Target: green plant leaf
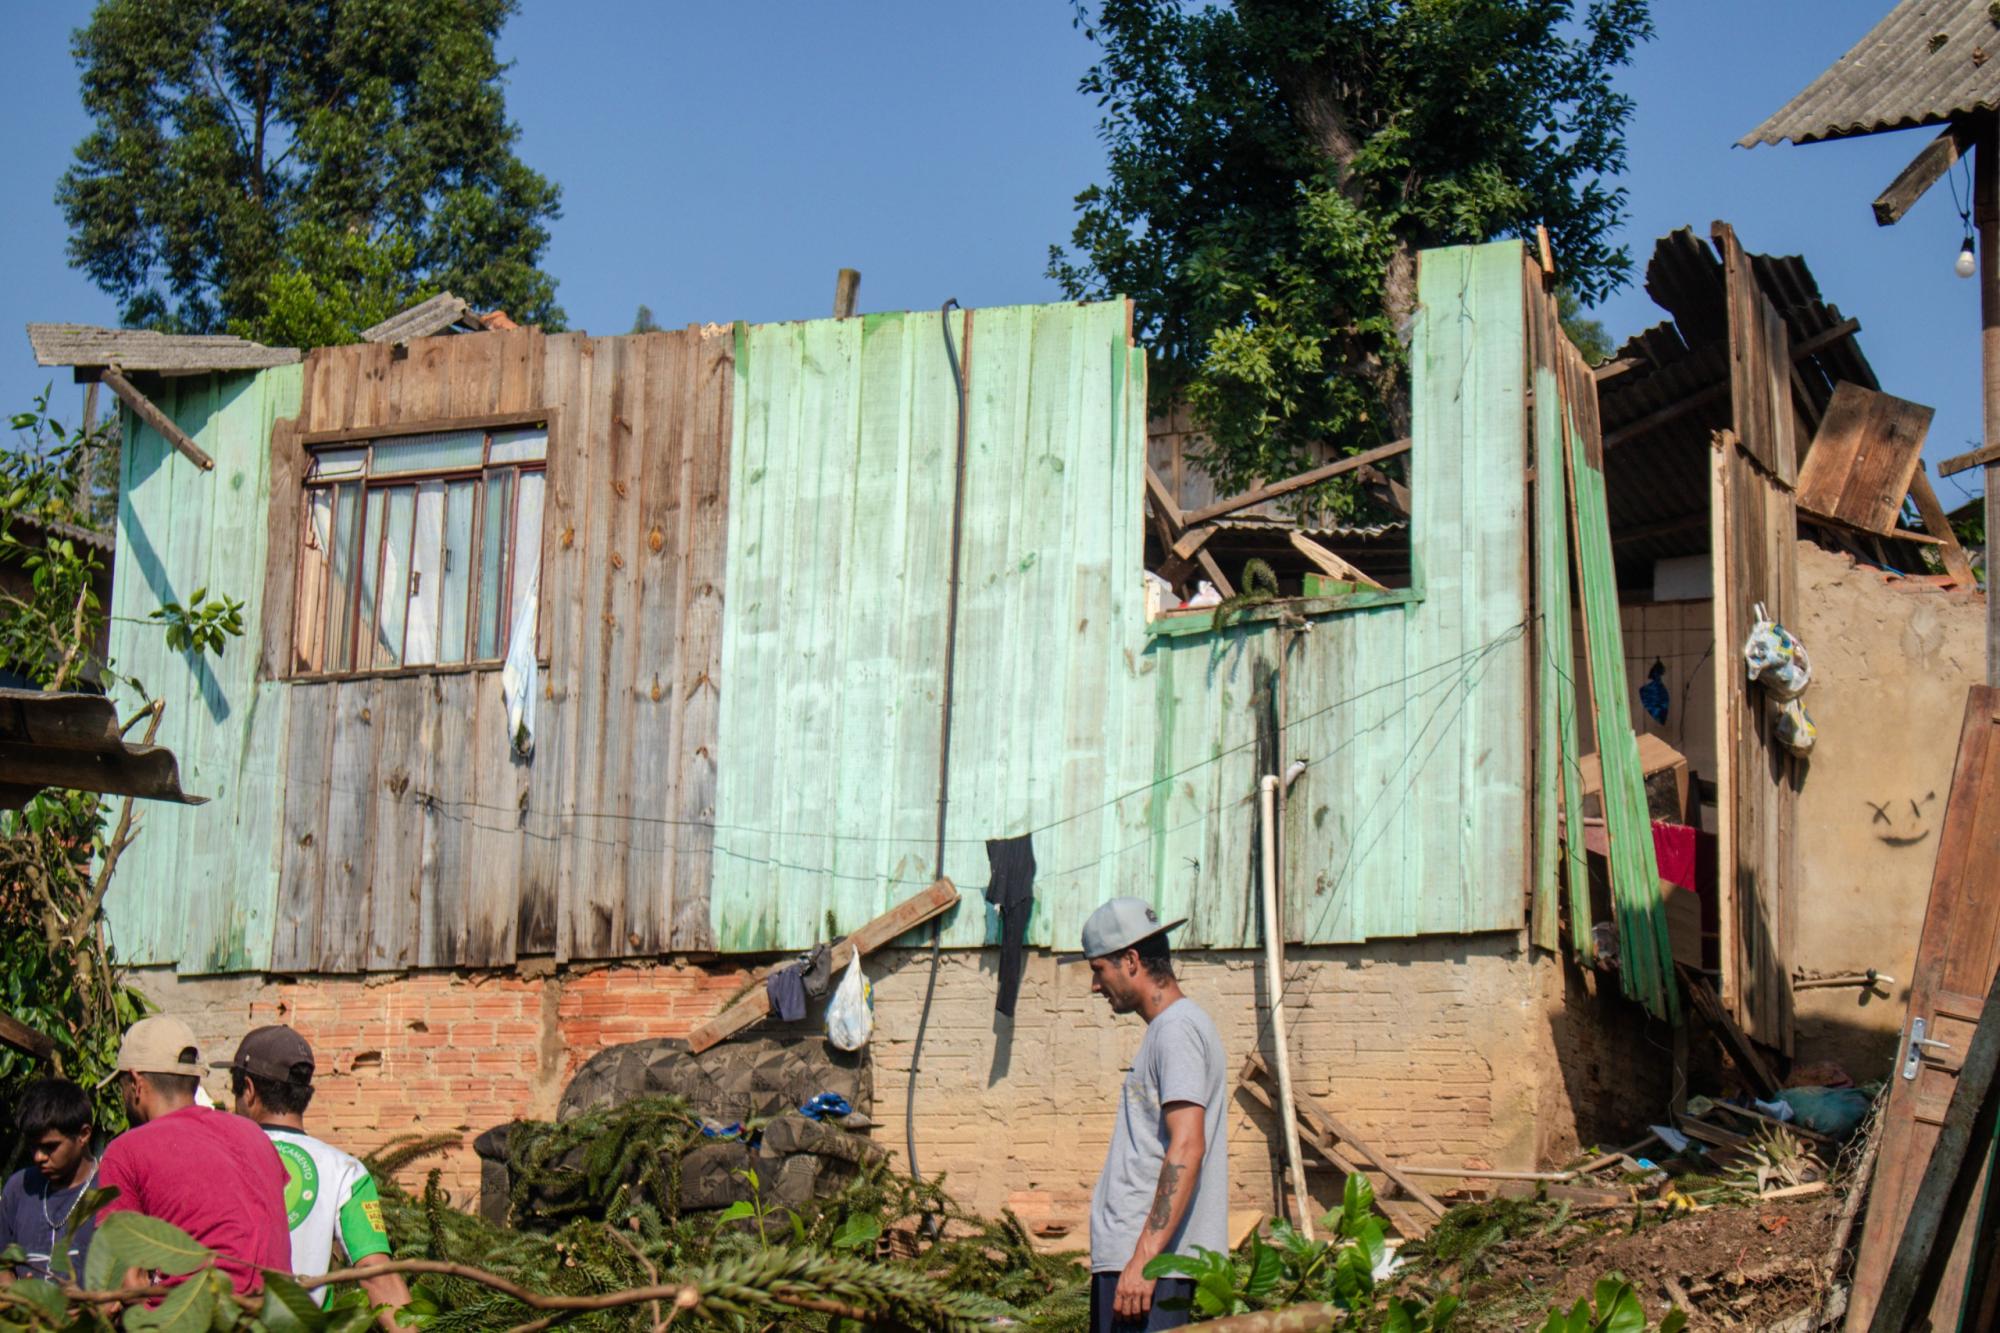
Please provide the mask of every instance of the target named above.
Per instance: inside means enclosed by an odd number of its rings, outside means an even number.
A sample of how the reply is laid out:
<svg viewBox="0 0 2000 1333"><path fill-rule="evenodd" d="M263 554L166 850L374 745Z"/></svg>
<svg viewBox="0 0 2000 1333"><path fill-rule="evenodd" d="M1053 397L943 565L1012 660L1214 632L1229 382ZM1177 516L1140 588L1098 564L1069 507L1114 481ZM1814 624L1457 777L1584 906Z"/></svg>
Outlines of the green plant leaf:
<svg viewBox="0 0 2000 1333"><path fill-rule="evenodd" d="M858 1249L872 1245L880 1236L882 1229L881 1219L872 1213L856 1213L845 1219L832 1238L831 1244L834 1249Z"/></svg>
<svg viewBox="0 0 2000 1333"><path fill-rule="evenodd" d="M1597 1317L1595 1328L1606 1333L1644 1333L1647 1321L1643 1306L1632 1286L1615 1273L1598 1280L1595 1287Z"/></svg>
<svg viewBox="0 0 2000 1333"><path fill-rule="evenodd" d="M217 1298L214 1288L205 1274L190 1279L174 1288L157 1307L133 1309L127 1313L124 1323L129 1333L209 1333ZM136 1216L136 1214L118 1214L113 1216Z"/></svg>
<svg viewBox="0 0 2000 1333"><path fill-rule="evenodd" d="M1675 1307L1663 1318L1658 1327L1658 1333L1681 1333L1688 1323L1689 1317L1685 1311Z"/></svg>
<svg viewBox="0 0 2000 1333"><path fill-rule="evenodd" d="M1398 1297L1388 1302L1381 1327L1381 1333L1415 1333L1415 1323L1409 1306Z"/></svg>
<svg viewBox="0 0 2000 1333"><path fill-rule="evenodd" d="M1171 1253L1163 1253L1150 1260L1142 1270L1142 1276L1155 1280L1165 1277L1182 1276L1198 1279L1210 1269L1200 1258Z"/></svg>
<svg viewBox="0 0 2000 1333"><path fill-rule="evenodd" d="M108 1244L118 1262L118 1274L132 1268L175 1276L190 1273L213 1259L213 1252L170 1223L134 1212L116 1212L104 1220L95 1233L90 1252L93 1264L99 1246Z"/></svg>
<svg viewBox="0 0 2000 1333"><path fill-rule="evenodd" d="M746 1218L754 1217L757 1213L754 1207L749 1201L739 1200L732 1203L717 1216L717 1224L725 1224Z"/></svg>
<svg viewBox="0 0 2000 1333"><path fill-rule="evenodd" d="M62 1326L68 1314L68 1303L61 1290L54 1282L39 1278L15 1280L8 1289L9 1295L27 1302L52 1325Z"/></svg>
<svg viewBox="0 0 2000 1333"><path fill-rule="evenodd" d="M323 1333L327 1318L309 1293L288 1275L266 1269L263 1275L265 1298L259 1317L268 1333Z"/></svg>
<svg viewBox="0 0 2000 1333"><path fill-rule="evenodd" d="M1258 1301L1267 1297L1283 1277L1284 1263L1280 1251L1266 1244L1253 1234L1250 1257L1250 1271L1243 1287L1243 1294L1249 1301Z"/></svg>

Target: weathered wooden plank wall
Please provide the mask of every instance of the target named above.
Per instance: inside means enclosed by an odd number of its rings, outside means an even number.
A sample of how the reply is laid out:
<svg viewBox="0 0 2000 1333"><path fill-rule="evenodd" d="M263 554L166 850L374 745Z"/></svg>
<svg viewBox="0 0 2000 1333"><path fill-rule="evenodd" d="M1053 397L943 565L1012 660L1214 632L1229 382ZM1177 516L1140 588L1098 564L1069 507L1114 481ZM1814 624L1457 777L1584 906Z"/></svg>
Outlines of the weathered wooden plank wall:
<svg viewBox="0 0 2000 1333"><path fill-rule="evenodd" d="M261 676L257 649L263 634L264 510L273 422L298 410L300 371L286 366L258 374L173 378L147 388L160 406L217 461L214 472L201 473L156 433L127 416L121 459L116 575L111 602L110 651L117 669L166 704L158 739L177 753L186 790L212 798L201 808L142 803L140 838L118 868L106 905L120 958L134 964L178 963L189 972L224 972L262 966L270 951L278 877L277 806L287 721L283 688ZM244 600L245 640L216 657L168 651L162 626L145 618L165 600L184 602L201 588ZM114 694L129 713L143 698L121 682Z"/></svg>
<svg viewBox="0 0 2000 1333"><path fill-rule="evenodd" d="M1730 665L1716 673L1719 717L1719 862L1722 868L1722 996L1749 1035L1790 1055L1794 1041L1788 948L1798 892L1795 817L1800 765L1776 740L1777 706L1745 678L1740 656L1760 603L1781 624L1791 619L1796 591L1796 434L1798 422L1791 386L1789 341L1784 320L1759 287L1733 230L1717 223L1714 235L1724 261L1728 301L1734 431L1718 433L1712 473L1711 540L1717 651Z"/></svg>
<svg viewBox="0 0 2000 1333"><path fill-rule="evenodd" d="M969 889L986 883L985 839L1033 832L1041 868L1033 939L1067 947L1095 902L1122 890L1195 918L1186 944L1251 944L1255 786L1262 764L1308 758L1285 827L1286 934L1312 941L1517 928L1528 870L1527 511L1520 250L1507 244L1427 255L1415 351L1414 600L1320 619L1287 647L1267 624L1181 637L1150 635L1142 618L1140 489L1146 436L1146 368L1122 303L1026 307L601 339L526 331L320 351L307 360L297 422L251 435L272 442L244 543L272 542L284 567L231 557L279 616L242 661L290 665L291 570L306 433L546 409L553 420L543 535L540 713L532 760L508 752L497 672L423 669L341 680L267 681L260 723L269 803L261 900L231 885L216 901L265 917L263 940L200 954L227 965L316 972L504 964L523 954L608 958L690 948L753 950L799 946L870 917L932 877L957 394L944 353L947 326L968 370L966 504L947 873ZM187 902L132 894L124 910L150 961L173 961ZM129 494L168 545L183 504L139 469ZM966 945L994 939L998 921L969 894L945 938ZM173 558L206 569L214 531L194 523Z"/></svg>
<svg viewBox="0 0 2000 1333"><path fill-rule="evenodd" d="M1280 683L1278 635L1266 625L1188 637L1148 637L1141 604L1145 372L1120 303L982 310L948 320L967 365L969 444L949 830L943 870L968 889L987 883L984 839L1032 832L1039 866L1031 941L1071 948L1086 914L1107 895L1135 892L1190 920L1187 946L1251 944L1259 712L1285 718L1279 758L1313 761L1291 796L1285 843L1287 935L1317 941L1519 927L1528 873L1527 521L1521 249L1511 244L1427 253L1416 348L1415 548L1422 600L1324 618L1292 646ZM738 351L715 880L711 903L719 948L747 950L797 947L868 918L932 876L956 396L935 314L747 328ZM969 894L943 934L950 945L996 939L998 917Z"/></svg>
<svg viewBox="0 0 2000 1333"><path fill-rule="evenodd" d="M533 757L512 755L497 670L420 670L284 687L300 743L285 755L281 892L272 968L329 972L505 964L523 952L585 958L648 955L705 943L707 872L700 858L674 858L690 793L699 797L714 752L712 622L720 596L720 489L701 480L726 464L729 331L593 339L528 331L417 340L403 356L383 345L322 349L307 358L304 409L294 429L277 434L280 477L303 475L297 435L548 409L552 415L538 636L545 656ZM272 529L297 528L296 480L272 500ZM267 645L266 659L288 661L286 651Z"/></svg>

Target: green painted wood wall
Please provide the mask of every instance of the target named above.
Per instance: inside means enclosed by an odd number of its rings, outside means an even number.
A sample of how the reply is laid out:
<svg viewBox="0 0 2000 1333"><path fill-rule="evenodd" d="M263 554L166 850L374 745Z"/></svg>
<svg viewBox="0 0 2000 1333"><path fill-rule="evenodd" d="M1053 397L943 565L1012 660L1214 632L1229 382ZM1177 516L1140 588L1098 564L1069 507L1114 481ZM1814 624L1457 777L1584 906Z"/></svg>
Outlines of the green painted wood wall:
<svg viewBox="0 0 2000 1333"><path fill-rule="evenodd" d="M1071 948L1085 915L1107 895L1134 892L1191 921L1182 943L1226 948L1255 943L1255 813L1260 711L1283 705L1279 762L1310 761L1291 794L1283 856L1286 935L1315 942L1518 928L1528 869L1527 483L1521 248L1509 243L1426 253L1414 358L1413 543L1420 599L1320 618L1289 647L1280 682L1278 634L1266 624L1195 636L1148 636L1141 608L1145 366L1127 342L1123 303L986 310L949 318L953 341L967 349L969 451L946 872L968 893L943 937L963 946L997 939L997 914L977 900L988 878L984 839L1032 832L1039 869L1031 941ZM738 336L712 919L722 949L791 948L860 924L933 877L956 397L936 315L749 327Z"/></svg>
<svg viewBox="0 0 2000 1333"><path fill-rule="evenodd" d="M204 806L138 803L141 833L118 865L105 908L120 960L135 964L178 963L183 973L255 971L269 962L278 872L277 848L286 713L283 683L256 680L262 622L271 427L299 410L300 369L294 365L262 372L166 379L151 390L156 403L216 461L205 474L156 433L125 413L110 644L114 668L166 703L156 741L175 750L184 790L211 798ZM199 589L244 601L244 633L219 656L169 651L162 626L146 617L164 601L186 602ZM136 710L143 698L122 683L114 692L123 711Z"/></svg>
<svg viewBox="0 0 2000 1333"><path fill-rule="evenodd" d="M1528 878L1527 489L1521 249L1513 243L1426 253L1414 339L1413 561L1417 596L1316 618L1284 648L1268 621L1174 636L1148 634L1141 605L1147 373L1122 301L737 327L730 415L715 807L709 921L723 951L787 949L857 926L932 878L957 402L942 335L947 324L968 374L966 514L945 869L968 893L944 932L954 946L997 939L997 914L982 905L987 838L1032 833L1039 867L1033 941L1070 948L1090 908L1112 893L1136 893L1193 922L1181 942L1222 948L1255 944L1255 815L1260 756L1310 762L1289 796L1283 855L1286 936L1316 942L1519 928ZM271 423L300 409L298 369L168 383L161 403L219 462L201 475L148 430L128 425L114 603L113 655L168 704L160 739L181 754L184 784L215 799L200 809L148 808L142 841L121 869L109 910L122 957L201 973L270 967L288 742L305 686L256 681ZM247 600L246 636L218 661L167 653L151 607L204 585Z"/></svg>

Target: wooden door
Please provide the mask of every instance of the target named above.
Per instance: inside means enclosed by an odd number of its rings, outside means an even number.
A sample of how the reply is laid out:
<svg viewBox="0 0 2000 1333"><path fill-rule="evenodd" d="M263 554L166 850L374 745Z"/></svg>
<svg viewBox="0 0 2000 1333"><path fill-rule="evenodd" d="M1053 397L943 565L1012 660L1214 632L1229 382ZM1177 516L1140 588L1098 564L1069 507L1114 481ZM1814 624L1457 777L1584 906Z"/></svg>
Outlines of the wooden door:
<svg viewBox="0 0 2000 1333"><path fill-rule="evenodd" d="M1867 1327L1952 1095L1960 1066L2000 963L2000 688L1973 686L1969 696L1898 1057L1892 1070L1878 1162L1845 1327L1857 1331ZM1948 1218L1937 1243L1953 1245L1953 1254L1930 1316L1933 1329L1955 1329L1974 1228Z"/></svg>

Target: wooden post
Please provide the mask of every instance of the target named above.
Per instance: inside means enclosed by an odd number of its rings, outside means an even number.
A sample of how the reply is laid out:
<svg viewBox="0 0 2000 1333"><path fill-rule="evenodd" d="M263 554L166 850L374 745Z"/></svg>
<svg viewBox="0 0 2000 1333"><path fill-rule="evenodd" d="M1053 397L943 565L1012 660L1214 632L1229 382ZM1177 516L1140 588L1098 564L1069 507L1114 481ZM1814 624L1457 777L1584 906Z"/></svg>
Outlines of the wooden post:
<svg viewBox="0 0 2000 1333"><path fill-rule="evenodd" d="M204 451L160 409L136 389L116 367L105 367L99 373L100 379L136 414L192 462L205 471L213 471L214 460Z"/></svg>
<svg viewBox="0 0 2000 1333"><path fill-rule="evenodd" d="M1978 265L1980 289L1983 414L1983 445L1990 448L2000 444L2000 135L1994 114L1983 115L1978 130L1975 163L1975 223L1978 233ZM1989 685L2000 685L2000 599L1993 596L1991 570L1993 543L1989 535L1987 546L1988 571L1986 680ZM1985 509L1989 524L2000 509L2000 460L1989 461L1984 468Z"/></svg>
<svg viewBox="0 0 2000 1333"><path fill-rule="evenodd" d="M840 268L837 277L833 314L835 318L850 318L856 313L860 275L859 271L851 268Z"/></svg>

